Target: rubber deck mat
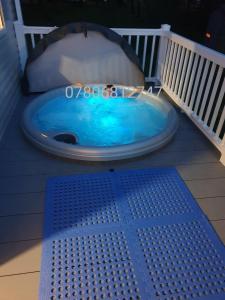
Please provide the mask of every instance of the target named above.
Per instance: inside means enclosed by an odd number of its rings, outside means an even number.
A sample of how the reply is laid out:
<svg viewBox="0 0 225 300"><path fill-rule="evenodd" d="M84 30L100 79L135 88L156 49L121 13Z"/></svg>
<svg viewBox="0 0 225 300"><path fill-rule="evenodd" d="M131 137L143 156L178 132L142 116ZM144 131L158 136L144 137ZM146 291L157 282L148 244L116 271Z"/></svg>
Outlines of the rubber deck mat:
<svg viewBox="0 0 225 300"><path fill-rule="evenodd" d="M39 299L44 300L72 299L77 300L177 300L189 299L225 300L225 248L175 169L171 168L161 168L130 171L114 172L53 178L48 181L46 195L44 235Z"/></svg>

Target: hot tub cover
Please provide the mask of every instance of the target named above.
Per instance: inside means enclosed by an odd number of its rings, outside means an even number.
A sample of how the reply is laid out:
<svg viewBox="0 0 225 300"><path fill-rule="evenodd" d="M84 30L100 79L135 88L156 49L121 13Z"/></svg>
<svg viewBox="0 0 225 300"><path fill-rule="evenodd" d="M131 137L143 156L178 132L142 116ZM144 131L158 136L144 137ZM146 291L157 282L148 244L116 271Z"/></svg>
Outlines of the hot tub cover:
<svg viewBox="0 0 225 300"><path fill-rule="evenodd" d="M78 83L86 84L90 83L99 84L119 84L129 86L144 86L144 75L141 69L138 58L131 47L124 38L113 31L103 26L90 23L72 23L55 30L47 35L40 41L32 52L27 62L24 77L24 87L26 92L45 92L49 90Z"/></svg>

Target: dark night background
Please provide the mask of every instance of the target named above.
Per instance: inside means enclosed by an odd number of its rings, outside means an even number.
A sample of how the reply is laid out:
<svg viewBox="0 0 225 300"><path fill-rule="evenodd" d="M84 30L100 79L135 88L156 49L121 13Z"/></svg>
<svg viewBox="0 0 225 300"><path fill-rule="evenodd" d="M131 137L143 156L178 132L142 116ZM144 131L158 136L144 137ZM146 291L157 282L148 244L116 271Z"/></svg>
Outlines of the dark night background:
<svg viewBox="0 0 225 300"><path fill-rule="evenodd" d="M68 0L23 0L23 9L25 24L30 25L45 26L59 26L70 22L81 21L95 22L110 27L134 27L159 28L161 24L167 23L171 25L173 31L187 37L199 42L203 42L208 22L209 17L212 12L220 3L220 1L214 0L126 0L111 0L104 2L104 0L88 1Z"/></svg>

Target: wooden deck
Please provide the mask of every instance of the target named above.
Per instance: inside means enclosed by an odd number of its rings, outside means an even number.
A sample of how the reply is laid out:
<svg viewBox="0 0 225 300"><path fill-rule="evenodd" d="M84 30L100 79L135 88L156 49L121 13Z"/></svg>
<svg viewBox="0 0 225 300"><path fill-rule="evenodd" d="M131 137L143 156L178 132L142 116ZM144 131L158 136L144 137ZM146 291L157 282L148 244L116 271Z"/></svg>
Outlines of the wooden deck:
<svg viewBox="0 0 225 300"><path fill-rule="evenodd" d="M43 208L45 185L47 178L52 176L99 172L111 169L119 170L163 166L175 166L225 244L225 168L219 162L219 153L206 139L196 127L187 119L185 115L179 112L180 120L180 127L174 140L163 149L154 153L140 158L118 162L90 163L62 160L38 150L24 139L19 126L22 111L27 100L18 106L0 146L0 223L0 300L38 300L39 273L40 267Z"/></svg>

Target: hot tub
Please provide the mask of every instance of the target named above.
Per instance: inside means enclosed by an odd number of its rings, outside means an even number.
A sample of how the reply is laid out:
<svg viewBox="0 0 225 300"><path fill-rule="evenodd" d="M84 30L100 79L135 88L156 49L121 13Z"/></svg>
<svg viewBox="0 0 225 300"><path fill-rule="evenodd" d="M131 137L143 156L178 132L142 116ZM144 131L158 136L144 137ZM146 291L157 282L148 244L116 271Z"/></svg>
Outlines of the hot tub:
<svg viewBox="0 0 225 300"><path fill-rule="evenodd" d="M31 102L25 109L22 122L22 128L25 134L36 146L48 152L59 156L73 159L93 161L119 160L139 156L156 150L168 143L175 133L178 125L177 115L174 109L169 103L154 95L145 91L141 92L134 88L130 88L121 86L113 86L113 89L109 89L101 84L84 88L73 87L57 89L41 95Z"/></svg>

